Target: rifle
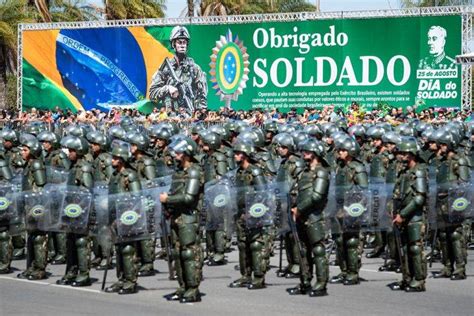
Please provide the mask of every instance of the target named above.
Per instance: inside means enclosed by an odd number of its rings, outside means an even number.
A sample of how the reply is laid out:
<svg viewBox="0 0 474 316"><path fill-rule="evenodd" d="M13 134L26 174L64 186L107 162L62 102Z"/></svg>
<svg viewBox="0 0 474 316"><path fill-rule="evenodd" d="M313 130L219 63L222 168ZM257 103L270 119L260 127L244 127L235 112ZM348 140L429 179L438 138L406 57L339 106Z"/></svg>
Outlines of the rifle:
<svg viewBox="0 0 474 316"><path fill-rule="evenodd" d="M190 114L192 114L195 112L195 108L193 102L195 97L193 92L189 84L182 82L178 77L171 64L169 59L165 57L165 65L168 69L170 73L171 77L174 82L174 84L178 90L180 98L183 100Z"/></svg>
<svg viewBox="0 0 474 316"><path fill-rule="evenodd" d="M429 261L429 266L431 269L434 259L434 250L436 242L438 230L436 227L433 234L433 238L431 244L431 253Z"/></svg>
<svg viewBox="0 0 474 316"><path fill-rule="evenodd" d="M174 280L174 275L175 275L173 266L172 261L172 254L170 241L168 238L169 234L166 220L164 211L161 218L161 222L163 233L163 240L167 255L167 260L169 271L169 280Z"/></svg>
<svg viewBox="0 0 474 316"><path fill-rule="evenodd" d="M308 275L309 275L309 268L308 264L306 260L305 252L301 244L301 242L299 238L296 225L296 221L295 220L294 221L291 212L288 212L288 218L290 227L294 240L298 250L297 254L300 262L301 271L300 274L300 281L303 286L305 282L304 277Z"/></svg>
<svg viewBox="0 0 474 316"><path fill-rule="evenodd" d="M395 223L393 226L395 241L398 249L398 253L400 262L403 274L406 274L406 271L403 271L408 265L408 259L405 252L404 251L401 239L401 234L399 229L397 225Z"/></svg>

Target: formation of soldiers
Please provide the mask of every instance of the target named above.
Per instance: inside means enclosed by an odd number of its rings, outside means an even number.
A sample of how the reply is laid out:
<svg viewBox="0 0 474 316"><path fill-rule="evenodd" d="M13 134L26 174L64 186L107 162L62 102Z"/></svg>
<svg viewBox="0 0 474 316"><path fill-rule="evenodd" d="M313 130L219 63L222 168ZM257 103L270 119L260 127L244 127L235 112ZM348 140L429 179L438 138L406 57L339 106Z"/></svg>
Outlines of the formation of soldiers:
<svg viewBox="0 0 474 316"><path fill-rule="evenodd" d="M197 123L187 127L164 121L147 129L125 116L119 124L106 130L79 124L50 132L43 123L32 123L19 130L3 129L0 133L0 274L11 273L12 260L26 258L27 268L17 277L30 280L45 279L47 264L66 264L66 273L57 283L77 287L91 285L90 267L106 271L116 265L117 281L103 290L123 294L136 293L138 278L153 275L155 258L167 259L171 279L178 279L178 289L166 298L184 303L201 301L199 289L203 264L218 266L226 264L226 254L234 237L238 246L240 277L230 284L230 288L264 289L270 259L277 244L286 251L287 267L282 267L281 253L278 277L299 278L299 284L287 290L290 295L324 296L328 294L327 283L360 284L359 274L364 248L373 248L367 258L387 256L381 271L398 271L402 273L401 281L389 285L391 289L417 292L426 290L427 265L440 256L443 267L434 277L461 280L466 278L467 249L471 240L473 187L470 179L474 160L474 125L454 121L437 127L416 120L394 127L388 124L346 126L346 121L321 125L281 124L268 120L260 129L239 120L208 126ZM329 278L329 258L333 250L341 273ZM424 253L427 245L432 249L429 257Z"/></svg>

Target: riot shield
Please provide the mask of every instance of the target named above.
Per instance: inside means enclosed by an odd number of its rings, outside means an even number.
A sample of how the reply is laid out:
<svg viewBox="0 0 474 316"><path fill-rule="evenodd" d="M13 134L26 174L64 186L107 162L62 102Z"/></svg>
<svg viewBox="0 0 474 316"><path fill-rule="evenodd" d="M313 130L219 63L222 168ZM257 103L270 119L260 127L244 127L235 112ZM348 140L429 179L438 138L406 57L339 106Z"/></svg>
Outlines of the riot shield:
<svg viewBox="0 0 474 316"><path fill-rule="evenodd" d="M232 229L233 217L237 212L237 208L235 192L231 187L225 184L225 182L217 182L205 185L204 194L204 203L203 208L206 213L206 229L211 231L220 230L228 231Z"/></svg>
<svg viewBox="0 0 474 316"><path fill-rule="evenodd" d="M290 197L290 190L289 183L285 182L272 182L267 185L267 191L272 192L275 196L276 200L276 206L274 216L275 225L277 229L278 234L284 234L290 231L289 217L291 204Z"/></svg>
<svg viewBox="0 0 474 316"><path fill-rule="evenodd" d="M448 197L448 222L451 224L460 224L467 219L472 218L472 210L473 194L474 192L472 183L460 183L451 186L449 190Z"/></svg>
<svg viewBox="0 0 474 316"><path fill-rule="evenodd" d="M148 215L148 227L149 232L154 234L157 237L161 237L163 234L163 226L162 228L163 220L163 207L160 201L160 195L165 192L168 192L170 187L168 183L167 185L154 187L149 188L142 190L142 202L146 212Z"/></svg>
<svg viewBox="0 0 474 316"><path fill-rule="evenodd" d="M371 225L373 230L378 231L384 231L391 230L392 226L392 217L390 207L388 207L388 196L393 196L393 185L388 184L385 182L385 178L375 177L371 177L369 180L369 191L371 194L371 199L370 203L371 207ZM390 188L392 191L390 194Z"/></svg>
<svg viewBox="0 0 474 316"><path fill-rule="evenodd" d="M342 228L344 232L358 232L362 230L370 230L372 224L371 209L372 194L368 189L364 189L356 186L347 186L340 188L336 188L336 191L342 190L343 194L343 200L337 203L343 202L342 207L338 212L338 217L342 218Z"/></svg>
<svg viewBox="0 0 474 316"><path fill-rule="evenodd" d="M116 216L117 240L118 243L128 242L147 239L151 238L151 234L149 230L147 213L146 209L142 204L143 198L141 192L136 194L126 193L119 194L112 196L110 201L114 201Z"/></svg>
<svg viewBox="0 0 474 316"><path fill-rule="evenodd" d="M85 235L89 233L89 218L92 201L92 194L86 189L78 187L68 186L65 191L61 205L61 211L59 219L59 226L64 232L78 234L83 234Z"/></svg>
<svg viewBox="0 0 474 316"><path fill-rule="evenodd" d="M257 191L253 188L247 188L245 195L246 219L246 224L247 228L251 229L255 229L274 225L274 216L277 205L277 197L274 192L265 190L261 191Z"/></svg>
<svg viewBox="0 0 474 316"><path fill-rule="evenodd" d="M14 199L14 188L11 184L5 183L0 183L0 222L4 223L6 222L10 223L10 221L13 215Z"/></svg>
<svg viewBox="0 0 474 316"><path fill-rule="evenodd" d="M46 169L47 183L52 184L66 184L68 180L69 175L69 171L63 170L65 169L56 168L48 166Z"/></svg>
<svg viewBox="0 0 474 316"><path fill-rule="evenodd" d="M26 230L30 232L33 231L49 231L50 216L48 206L50 202L50 196L47 191L41 191L37 192L31 191L24 191L19 195L19 199L21 199L24 210Z"/></svg>
<svg viewBox="0 0 474 316"><path fill-rule="evenodd" d="M47 184L43 189L44 193L49 195L50 199L48 199L48 203L46 207L49 211L47 218L47 223L50 232L61 232L65 231L61 228L60 221L62 201L63 201L66 188L66 184Z"/></svg>
<svg viewBox="0 0 474 316"><path fill-rule="evenodd" d="M111 229L113 218L112 214L113 212L113 205L109 204L109 194L108 196L109 189L107 183L103 182L96 182L93 191L93 205L90 217L91 227L91 234L97 237L99 244L104 245L109 245L113 235Z"/></svg>
<svg viewBox="0 0 474 316"><path fill-rule="evenodd" d="M437 229L439 224L437 210L437 190L438 186L436 180L436 166L430 166L428 170L428 178L429 176L428 183L429 187L427 199L427 218L430 229Z"/></svg>
<svg viewBox="0 0 474 316"><path fill-rule="evenodd" d="M323 215L325 219L326 230L333 232L331 233L336 233L340 231L339 223L336 218L336 214L338 209L338 205L338 200L336 196L336 189L335 172L331 172L330 178L330 182L328 192L328 200L326 205L323 211ZM339 205L342 208L342 201Z"/></svg>

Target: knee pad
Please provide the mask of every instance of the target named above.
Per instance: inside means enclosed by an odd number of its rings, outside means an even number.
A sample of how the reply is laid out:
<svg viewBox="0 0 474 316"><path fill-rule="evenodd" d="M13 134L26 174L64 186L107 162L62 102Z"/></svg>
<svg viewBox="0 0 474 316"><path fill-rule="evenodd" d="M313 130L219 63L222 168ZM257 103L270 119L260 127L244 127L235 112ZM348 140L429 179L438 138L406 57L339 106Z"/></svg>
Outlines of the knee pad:
<svg viewBox="0 0 474 316"><path fill-rule="evenodd" d="M40 245L44 243L46 239L46 236L44 235L39 235L34 237L34 245Z"/></svg>
<svg viewBox="0 0 474 316"><path fill-rule="evenodd" d="M357 248L359 245L359 240L356 238L350 238L347 242L347 247L350 248Z"/></svg>
<svg viewBox="0 0 474 316"><path fill-rule="evenodd" d="M135 254L135 250L133 246L129 245L125 246L122 250L122 255L125 256L129 255L133 255Z"/></svg>
<svg viewBox="0 0 474 316"><path fill-rule="evenodd" d="M88 242L87 238L86 237L82 237L77 239L76 240L76 247L79 248L85 248L87 246Z"/></svg>
<svg viewBox="0 0 474 316"><path fill-rule="evenodd" d="M409 249L411 254L413 255L417 255L421 254L422 250L422 248L418 245L414 244L416 245L411 245Z"/></svg>
<svg viewBox="0 0 474 316"><path fill-rule="evenodd" d="M313 253L315 257L322 257L326 255L326 252L324 246L320 245L317 245L313 247Z"/></svg>
<svg viewBox="0 0 474 316"><path fill-rule="evenodd" d="M193 260L194 256L194 254L192 250L190 249L186 249L181 251L181 258L185 261Z"/></svg>
<svg viewBox="0 0 474 316"><path fill-rule="evenodd" d="M463 235L462 237L462 233L457 230L456 230L452 233L451 237L453 241L457 241L461 239L462 239Z"/></svg>
<svg viewBox="0 0 474 316"><path fill-rule="evenodd" d="M0 232L0 242L5 242L10 240L10 236L8 232L9 231L3 231L5 232Z"/></svg>
<svg viewBox="0 0 474 316"><path fill-rule="evenodd" d="M262 243L257 241L255 241L251 243L250 248L253 251L261 251L264 247Z"/></svg>

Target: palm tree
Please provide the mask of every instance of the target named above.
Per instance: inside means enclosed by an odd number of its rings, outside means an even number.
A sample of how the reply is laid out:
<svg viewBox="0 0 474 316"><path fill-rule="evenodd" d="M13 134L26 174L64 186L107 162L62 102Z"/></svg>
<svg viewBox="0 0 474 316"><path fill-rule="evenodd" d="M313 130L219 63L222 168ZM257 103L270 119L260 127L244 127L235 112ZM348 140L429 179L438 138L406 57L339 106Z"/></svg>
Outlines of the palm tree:
<svg viewBox="0 0 474 316"><path fill-rule="evenodd" d="M165 5L165 0L105 0L104 3L106 10L106 19L109 20L131 19L154 18L164 17Z"/></svg>
<svg viewBox="0 0 474 316"><path fill-rule="evenodd" d="M5 101L7 81L7 74L11 73L16 74L17 64L17 25L20 23L30 23L36 21L36 13L30 9L26 0L5 0L0 8L0 107L5 108L6 99ZM10 106L14 106L11 103Z"/></svg>
<svg viewBox="0 0 474 316"><path fill-rule="evenodd" d="M315 11L317 8L306 0L201 0L199 4L198 15L203 16L222 16L229 15L252 14L275 13L292 12Z"/></svg>

